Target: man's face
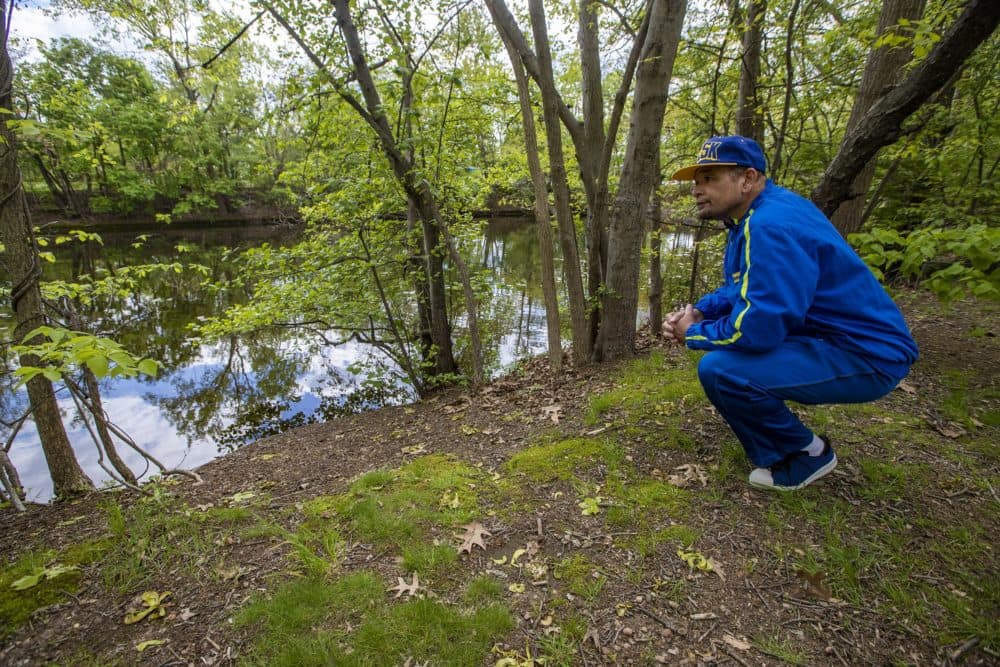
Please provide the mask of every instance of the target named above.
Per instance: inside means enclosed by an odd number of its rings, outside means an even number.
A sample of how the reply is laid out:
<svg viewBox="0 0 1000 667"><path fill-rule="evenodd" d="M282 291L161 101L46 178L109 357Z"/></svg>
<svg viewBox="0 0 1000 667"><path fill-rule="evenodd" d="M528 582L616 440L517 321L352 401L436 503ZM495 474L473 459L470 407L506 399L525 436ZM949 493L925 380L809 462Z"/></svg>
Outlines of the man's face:
<svg viewBox="0 0 1000 667"><path fill-rule="evenodd" d="M719 166L699 168L695 174L692 189L700 219L730 220L742 216L751 202L750 194L752 190L748 175L754 170Z"/></svg>

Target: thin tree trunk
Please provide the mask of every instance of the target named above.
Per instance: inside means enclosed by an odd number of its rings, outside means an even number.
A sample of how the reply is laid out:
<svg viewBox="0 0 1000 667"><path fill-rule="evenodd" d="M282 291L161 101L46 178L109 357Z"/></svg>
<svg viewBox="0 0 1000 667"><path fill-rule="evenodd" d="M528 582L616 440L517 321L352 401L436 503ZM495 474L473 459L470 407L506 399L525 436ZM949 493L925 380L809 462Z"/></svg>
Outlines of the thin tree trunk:
<svg viewBox="0 0 1000 667"><path fill-rule="evenodd" d="M555 276L553 239L549 213L548 198L545 176L541 166L527 76L516 49L507 35L498 25L498 31L507 50L514 72L517 85L525 142L526 155L534 191L534 208L541 265L541 273L546 319L548 350L551 372L556 375L562 372L562 351L559 307ZM494 22L499 23L493 6L488 4Z"/></svg>
<svg viewBox="0 0 1000 667"><path fill-rule="evenodd" d="M750 0L747 9L745 30L742 41L741 67L738 91L738 102L736 116L737 134L752 138L763 145L763 123L758 92L758 85L760 73L761 47L763 28L767 6L767 0Z"/></svg>
<svg viewBox="0 0 1000 667"><path fill-rule="evenodd" d="M854 129L846 134L840 149L812 193L812 201L828 216L833 214L842 202L849 198L854 178L867 162L873 158L879 149L898 140L902 132L902 123L925 102L946 84L974 50L993 33L1000 20L1000 3L995 0L968 0L962 12L930 52L906 77L901 83L880 97L867 111Z"/></svg>
<svg viewBox="0 0 1000 667"><path fill-rule="evenodd" d="M769 167L769 171L773 176L778 174L782 163L782 154L786 136L787 126L790 116L791 101L794 88L794 65L792 60L795 23L800 6L800 0L794 0L789 16L787 25L784 57L785 67L785 86L781 119L779 129L776 134L774 148L772 154L772 163Z"/></svg>
<svg viewBox="0 0 1000 667"><path fill-rule="evenodd" d="M910 61L912 53L911 43L908 39L905 46L885 45L874 48L869 53L846 129L849 133L856 127L865 113L884 91L898 80L905 65ZM863 222L863 214L866 208L867 194L875 173L877 160L874 156L855 177L850 187L849 198L838 207L831 217L831 221L844 236L859 230ZM901 19L916 21L922 18L926 0L884 0L878 24L877 34L882 37L890 30L898 28Z"/></svg>
<svg viewBox="0 0 1000 667"><path fill-rule="evenodd" d="M102 403L98 381L93 372L85 364L82 369L93 418L100 441L97 445L102 447L112 465L125 481L133 486L138 486L138 481L135 475L118 453L108 426L107 416Z"/></svg>
<svg viewBox="0 0 1000 667"><path fill-rule="evenodd" d="M608 270L606 288L602 301L603 315L595 356L599 360L610 360L633 354L638 294L639 260L644 228L643 220L651 192L658 177L653 170L658 151L669 82L678 45L686 6L686 0L655 0L652 6L648 33L636 77L631 123L616 200L611 215Z"/></svg>
<svg viewBox="0 0 1000 667"><path fill-rule="evenodd" d="M563 253L563 272L569 300L574 359L581 365L589 359L590 343L586 323L586 302L584 297L576 232L569 200L569 191L562 145L561 128L558 116L558 100L554 83L546 20L542 0L529 0L529 10L537 51L549 161L549 174L552 185L560 242Z"/></svg>
<svg viewBox="0 0 1000 667"><path fill-rule="evenodd" d="M6 122L0 122L0 241L4 244L7 267L12 283L11 301L16 320L13 343L32 343L23 339L25 335L45 322L42 300L38 281L41 275L35 243L23 190L16 154L16 138ZM67 436L51 382L39 374L27 382L27 390L42 447L51 475L56 497L64 497L91 490L93 486L80 467ZM7 1L0 0L0 108L13 109L11 93L13 70L7 47ZM21 366L36 366L40 361L32 355L21 355Z"/></svg>
<svg viewBox="0 0 1000 667"><path fill-rule="evenodd" d="M662 180L660 154L657 150L654 172L659 175L659 179L653 189L650 222L651 227L649 236L650 250L650 264L649 273L650 283L648 296L650 329L653 336L659 338L661 334L662 310L662 289L663 285L661 267L661 256L662 236L661 231L663 227L662 214L662 202L657 189Z"/></svg>

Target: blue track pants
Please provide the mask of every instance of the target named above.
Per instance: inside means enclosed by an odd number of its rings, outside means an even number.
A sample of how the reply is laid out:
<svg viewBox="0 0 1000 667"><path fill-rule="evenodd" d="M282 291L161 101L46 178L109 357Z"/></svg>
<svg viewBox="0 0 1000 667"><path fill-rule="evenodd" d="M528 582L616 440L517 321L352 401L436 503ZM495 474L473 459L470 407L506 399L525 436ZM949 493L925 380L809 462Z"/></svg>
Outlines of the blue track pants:
<svg viewBox="0 0 1000 667"><path fill-rule="evenodd" d="M855 403L872 401L889 393L900 382L876 370L860 356L836 347L819 338L791 337L776 349L762 353L751 353L728 350L711 351L702 358L698 368L699 378L708 397L735 433L751 462L758 467L769 467L812 443L813 434L784 403L789 400L804 404Z"/></svg>

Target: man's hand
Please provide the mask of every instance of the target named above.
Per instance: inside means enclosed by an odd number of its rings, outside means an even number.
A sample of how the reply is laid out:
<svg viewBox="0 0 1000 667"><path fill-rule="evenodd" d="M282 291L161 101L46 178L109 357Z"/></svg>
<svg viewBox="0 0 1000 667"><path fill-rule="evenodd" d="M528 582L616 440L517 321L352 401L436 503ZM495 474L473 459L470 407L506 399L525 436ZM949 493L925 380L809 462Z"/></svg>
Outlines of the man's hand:
<svg viewBox="0 0 1000 667"><path fill-rule="evenodd" d="M689 327L694 323L702 321L704 317L701 311L689 304L683 309L670 313L662 323L661 331L664 337L669 341L682 345L685 343L686 333Z"/></svg>

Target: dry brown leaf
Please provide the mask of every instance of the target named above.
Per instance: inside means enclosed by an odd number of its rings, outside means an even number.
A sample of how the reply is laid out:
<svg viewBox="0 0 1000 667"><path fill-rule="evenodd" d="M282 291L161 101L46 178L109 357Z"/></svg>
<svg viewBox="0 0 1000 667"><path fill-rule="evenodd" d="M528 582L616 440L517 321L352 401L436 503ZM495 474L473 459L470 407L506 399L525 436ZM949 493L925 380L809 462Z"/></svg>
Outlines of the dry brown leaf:
<svg viewBox="0 0 1000 667"><path fill-rule="evenodd" d="M398 598L404 593L409 597L415 597L421 588L418 577L418 573L414 571L411 582L407 583L403 577L397 577L398 582L396 586L389 588L389 591L396 591L394 598Z"/></svg>
<svg viewBox="0 0 1000 667"><path fill-rule="evenodd" d="M668 482L675 486L682 488L687 486L693 482L699 482L702 486L706 486L708 482L708 475L700 465L696 464L684 464L675 468L678 474L670 475L667 479Z"/></svg>
<svg viewBox="0 0 1000 667"><path fill-rule="evenodd" d="M712 557L708 557L707 561L712 571L716 573L724 583L726 580L726 578L724 570L719 562Z"/></svg>
<svg viewBox="0 0 1000 667"><path fill-rule="evenodd" d="M915 387L904 380L900 382L897 386L897 388L907 393L912 395L918 393Z"/></svg>
<svg viewBox="0 0 1000 667"><path fill-rule="evenodd" d="M561 417L562 409L562 405L555 404L543 408L543 413L554 423L558 424Z"/></svg>
<svg viewBox="0 0 1000 667"><path fill-rule="evenodd" d="M821 600L828 601L833 598L832 592L825 580L826 574L821 571L814 573L810 573L803 570L796 570L795 574L803 583L805 591L810 595Z"/></svg>
<svg viewBox="0 0 1000 667"><path fill-rule="evenodd" d="M751 648L751 644L744 640L739 639L727 633L723 637L724 642L733 648L742 651L746 651Z"/></svg>
<svg viewBox="0 0 1000 667"><path fill-rule="evenodd" d="M460 534L456 532L455 537L461 540L461 544L457 547L458 553L471 553L473 548L477 546L484 550L487 548L484 542L484 537L490 537L491 533L487 530L478 522L472 522L461 527L466 531Z"/></svg>

